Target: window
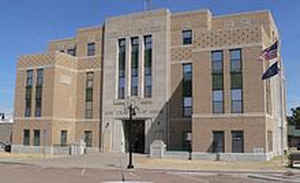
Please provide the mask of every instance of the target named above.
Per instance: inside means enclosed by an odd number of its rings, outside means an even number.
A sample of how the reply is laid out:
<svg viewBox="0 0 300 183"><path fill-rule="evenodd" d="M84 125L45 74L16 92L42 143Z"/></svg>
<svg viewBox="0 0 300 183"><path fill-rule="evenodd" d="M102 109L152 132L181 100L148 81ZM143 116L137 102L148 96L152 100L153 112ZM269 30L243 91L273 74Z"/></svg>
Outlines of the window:
<svg viewBox="0 0 300 183"><path fill-rule="evenodd" d="M145 46L144 54L144 76L145 80L144 85L144 97L148 98L152 97L152 36L150 35L144 37L144 48Z"/></svg>
<svg viewBox="0 0 300 183"><path fill-rule="evenodd" d="M42 105L42 98L43 84L43 80L44 74L43 69L38 69L37 72L36 89L36 100L35 113L35 117L41 117Z"/></svg>
<svg viewBox="0 0 300 183"><path fill-rule="evenodd" d="M242 113L243 111L243 84L242 79L243 81L242 72L242 64L241 49L233 49L235 50L230 50L230 54L231 70L231 112L234 113Z"/></svg>
<svg viewBox="0 0 300 183"><path fill-rule="evenodd" d="M192 115L192 64L184 64L183 67L183 116L186 117L191 117Z"/></svg>
<svg viewBox="0 0 300 183"><path fill-rule="evenodd" d="M224 113L224 101L223 90L214 90L213 93L213 113Z"/></svg>
<svg viewBox="0 0 300 183"><path fill-rule="evenodd" d="M192 97L184 97L183 113L184 117L191 117L192 115Z"/></svg>
<svg viewBox="0 0 300 183"><path fill-rule="evenodd" d="M96 51L95 45L94 41L93 43L88 43L87 48L87 56L94 56Z"/></svg>
<svg viewBox="0 0 300 183"><path fill-rule="evenodd" d="M212 101L213 113L224 113L224 94L223 89L224 89L223 70L223 51L213 51L211 55L212 62L211 67L212 65Z"/></svg>
<svg viewBox="0 0 300 183"><path fill-rule="evenodd" d="M61 133L61 146L67 146L67 130L62 130Z"/></svg>
<svg viewBox="0 0 300 183"><path fill-rule="evenodd" d="M32 88L33 84L33 70L27 70L27 75L26 86L31 86Z"/></svg>
<svg viewBox="0 0 300 183"><path fill-rule="evenodd" d="M231 132L232 134L232 152L235 153L244 153L244 136L243 131L233 131Z"/></svg>
<svg viewBox="0 0 300 183"><path fill-rule="evenodd" d="M23 145L30 145L30 130L28 129L24 129L23 134Z"/></svg>
<svg viewBox="0 0 300 183"><path fill-rule="evenodd" d="M35 117L41 117L42 103L41 99L36 99L35 115Z"/></svg>
<svg viewBox="0 0 300 183"><path fill-rule="evenodd" d="M223 51L213 51L212 54L212 71L214 74L223 73Z"/></svg>
<svg viewBox="0 0 300 183"><path fill-rule="evenodd" d="M31 115L31 107L32 95L33 79L33 70L28 70L27 72L26 83L25 100L25 117L30 117Z"/></svg>
<svg viewBox="0 0 300 183"><path fill-rule="evenodd" d="M213 152L216 153L223 153L225 148L224 139L224 132L222 131L214 131L213 134Z"/></svg>
<svg viewBox="0 0 300 183"><path fill-rule="evenodd" d="M25 117L30 117L31 115L31 100L26 99L25 104Z"/></svg>
<svg viewBox="0 0 300 183"><path fill-rule="evenodd" d="M67 52L69 55L76 56L76 47L72 48L71 48L67 50Z"/></svg>
<svg viewBox="0 0 300 183"><path fill-rule="evenodd" d="M44 73L44 69L38 69L37 72L37 81L36 85L38 86L42 86L43 84Z"/></svg>
<svg viewBox="0 0 300 183"><path fill-rule="evenodd" d="M118 93L118 99L124 99L125 97L125 73L126 51L126 39L120 39L119 42L119 73Z"/></svg>
<svg viewBox="0 0 300 183"><path fill-rule="evenodd" d="M131 96L138 96L138 91L139 73L139 38L137 37L135 37L131 39L131 49L132 47L131 54Z"/></svg>
<svg viewBox="0 0 300 183"><path fill-rule="evenodd" d="M231 112L234 113L241 113L243 112L243 108L242 93L242 89L232 89L231 92Z"/></svg>
<svg viewBox="0 0 300 183"><path fill-rule="evenodd" d="M185 30L182 32L183 38L183 45L187 45L192 44L192 30Z"/></svg>
<svg viewBox="0 0 300 183"><path fill-rule="evenodd" d="M87 147L92 147L92 131L84 131L84 140L86 144Z"/></svg>
<svg viewBox="0 0 300 183"><path fill-rule="evenodd" d="M89 72L87 73L86 88L86 104L85 117L89 119L93 118L93 86L94 74L93 72Z"/></svg>
<svg viewBox="0 0 300 183"><path fill-rule="evenodd" d="M34 130L34 141L33 145L36 146L40 146L40 130Z"/></svg>

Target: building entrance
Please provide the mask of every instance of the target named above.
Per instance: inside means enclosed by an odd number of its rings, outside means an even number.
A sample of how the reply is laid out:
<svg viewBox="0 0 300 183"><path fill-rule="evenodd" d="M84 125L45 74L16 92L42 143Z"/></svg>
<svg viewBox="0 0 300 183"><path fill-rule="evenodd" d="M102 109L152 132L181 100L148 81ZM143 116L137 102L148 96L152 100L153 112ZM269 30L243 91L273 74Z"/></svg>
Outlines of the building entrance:
<svg viewBox="0 0 300 183"><path fill-rule="evenodd" d="M130 120L126 120L124 121L125 141L125 148L127 153L129 150L129 143L130 133L129 124L131 121L131 135L133 147L133 152L136 153L145 153L145 121L143 120L136 120L128 121Z"/></svg>

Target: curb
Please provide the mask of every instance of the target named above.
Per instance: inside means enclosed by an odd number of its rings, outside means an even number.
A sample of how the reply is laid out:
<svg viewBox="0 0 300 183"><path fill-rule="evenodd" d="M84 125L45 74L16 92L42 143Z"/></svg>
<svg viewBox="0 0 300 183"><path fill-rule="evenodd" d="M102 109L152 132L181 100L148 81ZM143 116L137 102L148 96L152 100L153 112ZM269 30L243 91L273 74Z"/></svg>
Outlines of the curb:
<svg viewBox="0 0 300 183"><path fill-rule="evenodd" d="M275 181L289 183L299 183L299 180L289 180L278 178L266 176L258 175L254 175L250 174L252 175L248 175L248 178L263 180L270 181Z"/></svg>
<svg viewBox="0 0 300 183"><path fill-rule="evenodd" d="M171 169L156 169L140 168L136 168L139 170L147 171L151 171L156 172L154 171L173 172L182 172L187 173L185 172L200 173L216 173L233 174L273 174L284 173L288 170L281 170L275 171L269 170L271 171L259 170L194 170L189 170Z"/></svg>

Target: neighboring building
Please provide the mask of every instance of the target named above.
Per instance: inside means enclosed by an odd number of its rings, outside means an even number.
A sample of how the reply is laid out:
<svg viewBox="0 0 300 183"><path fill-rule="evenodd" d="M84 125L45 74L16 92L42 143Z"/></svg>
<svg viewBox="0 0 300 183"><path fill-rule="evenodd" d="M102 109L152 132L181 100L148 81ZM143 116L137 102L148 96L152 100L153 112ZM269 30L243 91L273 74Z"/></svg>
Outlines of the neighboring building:
<svg viewBox="0 0 300 183"><path fill-rule="evenodd" d="M188 144L185 140L188 133L192 131L192 149L194 158L200 158L211 153L225 153L229 155L255 159L268 159L274 155L279 155L287 146L287 133L285 116L285 90L283 73L266 81L261 80L262 74L271 63L259 60L260 52L280 37L270 11L260 11L221 16L213 16L209 10L173 13L165 9L155 10L108 18L102 26L79 29L76 37L57 41L50 41L48 53L43 54L19 57L16 82L14 143L29 146L78 143L83 138L90 146L105 152L126 152L128 132L128 113L124 112L127 96L139 97L139 109L134 117L132 134L135 138L135 152L148 153L150 145L155 139L163 140L167 145L168 150L188 150Z"/></svg>
<svg viewBox="0 0 300 183"><path fill-rule="evenodd" d="M6 113L0 113L0 142L9 143L11 143L12 139L13 120L14 119L11 119L10 115Z"/></svg>

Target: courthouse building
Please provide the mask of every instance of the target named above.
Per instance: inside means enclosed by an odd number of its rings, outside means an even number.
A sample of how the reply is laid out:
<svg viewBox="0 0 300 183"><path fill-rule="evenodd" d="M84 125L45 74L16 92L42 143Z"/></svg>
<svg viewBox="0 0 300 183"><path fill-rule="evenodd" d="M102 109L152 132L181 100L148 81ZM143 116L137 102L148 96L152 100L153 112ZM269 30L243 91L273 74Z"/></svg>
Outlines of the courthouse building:
<svg viewBox="0 0 300 183"><path fill-rule="evenodd" d="M281 74L267 80L261 80L262 74L272 62L258 59L262 50L279 38L277 28L270 11L259 11L219 16L215 16L208 10L177 12L173 13L166 9L154 10L107 18L101 26L78 29L75 37L60 40L50 41L48 50L42 54L21 56L18 61L15 97L15 124L13 134L13 141L15 148L29 148L39 146L64 146L84 140L90 150L106 152L127 152L129 131L129 116L126 108L129 98L135 98L138 108L132 122L132 135L134 139L134 152L149 153L151 143L155 140L162 140L167 146L168 151L181 151L188 150L187 134L191 133L192 138L191 145L194 158L203 158L215 153L222 153L231 157L266 159L280 154L287 144L286 126L285 91L283 68ZM276 60L283 66L280 57Z"/></svg>

